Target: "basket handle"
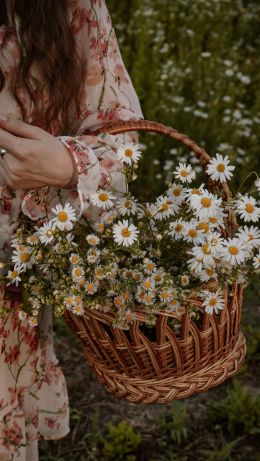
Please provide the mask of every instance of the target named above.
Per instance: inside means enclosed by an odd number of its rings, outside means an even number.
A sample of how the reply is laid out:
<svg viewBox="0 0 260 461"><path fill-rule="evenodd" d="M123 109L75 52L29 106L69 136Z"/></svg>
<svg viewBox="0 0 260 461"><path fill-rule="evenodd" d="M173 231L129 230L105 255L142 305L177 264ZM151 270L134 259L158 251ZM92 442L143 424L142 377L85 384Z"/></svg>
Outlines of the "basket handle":
<svg viewBox="0 0 260 461"><path fill-rule="evenodd" d="M194 152L204 170L211 159L211 157L204 149L200 147L185 134L180 133L174 128L149 120L140 119L138 120L131 120L127 121L111 122L101 127L94 131L87 130L83 132L83 134L98 135L102 133L113 134L113 135L130 131L141 131L158 133L173 138L185 145ZM226 201L230 202L233 196L226 182L221 183L213 181L208 176L208 181L214 190L223 190ZM230 213L229 222L231 228L237 227L237 222L234 213Z"/></svg>

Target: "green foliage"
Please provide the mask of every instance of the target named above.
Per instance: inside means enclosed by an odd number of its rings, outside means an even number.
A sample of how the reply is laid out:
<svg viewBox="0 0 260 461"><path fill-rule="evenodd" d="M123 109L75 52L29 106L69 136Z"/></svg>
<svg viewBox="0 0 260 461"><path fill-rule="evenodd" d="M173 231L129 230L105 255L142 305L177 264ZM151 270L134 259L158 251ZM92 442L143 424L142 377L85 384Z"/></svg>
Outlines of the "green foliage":
<svg viewBox="0 0 260 461"><path fill-rule="evenodd" d="M115 461L113 460L122 461L135 461L136 459L135 451L141 441L141 436L127 423L128 422L124 420L116 424L110 421L107 425L108 430L108 434L106 438L100 439L103 444L103 455L102 460L107 461Z"/></svg>
<svg viewBox="0 0 260 461"><path fill-rule="evenodd" d="M229 389L225 398L218 400L212 400L207 403L207 410L209 419L216 424L220 424L226 430L229 435L233 436L241 434L244 435L252 435L260 433L260 396L256 395L246 386L241 384L237 379L233 379L233 384L231 389Z"/></svg>
<svg viewBox="0 0 260 461"><path fill-rule="evenodd" d="M213 155L218 151L229 156L237 168L233 183L235 190L251 169L259 172L260 100L259 86L260 76L260 36L259 32L260 4L258 0L134 0L130 2L119 2L115 0L107 0L118 38L123 58L139 97L145 118L172 126L185 133ZM148 197L163 190L168 173L177 159L190 160L199 169L196 158L180 145L168 138L156 135L145 134L141 139L147 146L142 167L139 174L141 181L139 185L140 192ZM242 191L243 194L249 184L249 180Z"/></svg>
<svg viewBox="0 0 260 461"><path fill-rule="evenodd" d="M201 455L203 456L203 460L208 461L232 461L233 457L231 457L232 454L234 450L242 439L242 437L237 438L233 440L230 442L226 442L223 436L222 432L220 432L220 439L221 444L218 448L208 449L204 449L200 451Z"/></svg>
<svg viewBox="0 0 260 461"><path fill-rule="evenodd" d="M187 420L187 413L185 404L174 400L171 404L171 412L160 416L157 420L157 424L158 430L163 432L171 441L175 442L179 445L183 443L187 439L188 435Z"/></svg>

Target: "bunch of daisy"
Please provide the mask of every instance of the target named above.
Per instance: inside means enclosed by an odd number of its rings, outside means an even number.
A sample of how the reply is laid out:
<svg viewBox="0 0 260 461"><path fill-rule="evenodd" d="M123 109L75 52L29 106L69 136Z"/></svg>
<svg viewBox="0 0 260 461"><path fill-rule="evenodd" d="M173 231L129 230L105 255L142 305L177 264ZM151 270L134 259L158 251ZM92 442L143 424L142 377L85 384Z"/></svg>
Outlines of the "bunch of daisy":
<svg viewBox="0 0 260 461"><path fill-rule="evenodd" d="M258 176L252 191L243 195L239 192L229 200L221 193L217 195L208 189L205 184L196 184L196 175L190 164L180 163L172 173L172 177L165 193L159 196L151 203L139 203L127 187L126 193L100 189L89 195L90 203L99 210L98 219L93 223L83 216L79 220L70 202L51 209L52 216L28 229L19 229L12 240L13 251L12 260L15 266L7 273L7 285L22 283L26 295L19 315L22 320L36 326L40 311L47 304L51 304L56 315L62 315L66 309L77 315L83 315L86 308L114 313L114 326L125 330L136 318L136 310L140 309L145 313L147 324L153 324L159 311L183 313L188 306L190 315L202 310L211 315L218 315L224 307L223 288L225 284L246 283L248 275L253 272L260 272L260 232L259 227L260 213L259 202L260 180ZM132 143L119 144L116 153L123 164L127 185L137 178L136 171L141 154L140 145ZM226 182L232 178L234 168L227 157L218 154L207 164L206 173L211 182L216 184ZM239 224L226 231L228 222L235 216ZM201 300L200 305L193 303L194 298Z"/></svg>

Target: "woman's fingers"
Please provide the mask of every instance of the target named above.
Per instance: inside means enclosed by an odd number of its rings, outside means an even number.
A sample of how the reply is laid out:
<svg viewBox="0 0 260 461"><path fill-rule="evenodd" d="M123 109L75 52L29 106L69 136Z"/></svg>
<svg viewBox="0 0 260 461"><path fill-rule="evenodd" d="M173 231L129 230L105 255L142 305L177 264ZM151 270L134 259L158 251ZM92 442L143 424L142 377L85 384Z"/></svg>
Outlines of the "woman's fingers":
<svg viewBox="0 0 260 461"><path fill-rule="evenodd" d="M42 136L43 131L41 128L28 124L17 118L13 116L8 116L8 120L4 121L0 119L0 128L1 128L17 136L19 136L23 138L34 139L41 139L41 134Z"/></svg>

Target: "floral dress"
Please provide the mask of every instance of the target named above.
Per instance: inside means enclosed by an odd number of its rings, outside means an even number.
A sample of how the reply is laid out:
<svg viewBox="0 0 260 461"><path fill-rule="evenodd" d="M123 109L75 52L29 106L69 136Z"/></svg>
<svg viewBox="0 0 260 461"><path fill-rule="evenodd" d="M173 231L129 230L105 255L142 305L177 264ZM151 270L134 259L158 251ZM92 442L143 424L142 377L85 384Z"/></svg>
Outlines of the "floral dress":
<svg viewBox="0 0 260 461"><path fill-rule="evenodd" d="M84 216L93 221L98 217L98 209L89 203L89 194L100 188L124 190L124 177L122 173L122 165L116 157L115 149L120 142L129 141L138 141L138 133L130 132L117 135L102 134L98 136L91 135L91 130L95 130L110 121L142 119L143 115L138 98L122 59L105 0L70 0L69 18L77 46L84 61L84 78L82 82L80 107L71 107L69 116L70 124L70 132L64 135L57 124L51 128L51 134L57 137L67 148L75 158L78 170L78 183L75 189L69 190L46 186L36 190L12 190L5 184L4 177L0 177L0 255L1 267L10 265L11 248L10 239L25 214L33 220L48 216L56 203L69 201L76 210L78 216ZM53 349L52 313L50 305L46 307L42 314L38 327L33 327L20 321L16 313L16 298L1 283L0 288L0 306L8 306L13 310L0 319L0 460L38 461L38 439L59 439L69 432L69 407L66 383ZM7 35L7 29L5 25L0 26L0 65L8 80L13 65L17 65L21 56L21 49L19 37L19 22L16 16L16 26L13 33ZM5 85L0 94L0 112L22 118L21 110ZM37 85L37 70L33 67L31 71L39 104L45 104L47 96L43 89L41 94ZM29 110L29 123L31 122L35 108L27 93L23 93L23 100Z"/></svg>

